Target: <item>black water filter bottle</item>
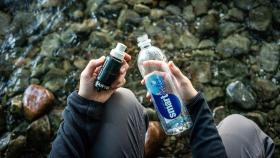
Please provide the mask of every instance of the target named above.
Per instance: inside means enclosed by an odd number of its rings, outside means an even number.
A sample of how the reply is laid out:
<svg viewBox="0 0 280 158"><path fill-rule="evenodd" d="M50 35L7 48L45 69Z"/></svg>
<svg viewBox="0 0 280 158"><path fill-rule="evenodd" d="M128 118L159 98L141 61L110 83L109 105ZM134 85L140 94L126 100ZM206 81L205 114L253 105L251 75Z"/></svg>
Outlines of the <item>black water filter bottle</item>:
<svg viewBox="0 0 280 158"><path fill-rule="evenodd" d="M104 63L101 68L99 73L98 74L94 85L97 91L106 90L108 90L113 82L115 81L119 74L119 72L123 62L125 53L124 52L127 47L123 44L122 43L118 43L116 47L117 48L112 49L109 56L107 56Z"/></svg>

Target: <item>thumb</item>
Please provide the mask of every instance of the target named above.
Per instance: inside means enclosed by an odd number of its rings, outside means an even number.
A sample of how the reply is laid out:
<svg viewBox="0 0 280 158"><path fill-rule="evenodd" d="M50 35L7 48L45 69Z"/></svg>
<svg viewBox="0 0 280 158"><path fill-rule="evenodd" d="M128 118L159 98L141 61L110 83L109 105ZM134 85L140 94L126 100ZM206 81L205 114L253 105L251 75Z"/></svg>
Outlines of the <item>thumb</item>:
<svg viewBox="0 0 280 158"><path fill-rule="evenodd" d="M175 78L180 79L184 77L182 73L179 68L175 65L173 61L169 61L168 65L171 72Z"/></svg>
<svg viewBox="0 0 280 158"><path fill-rule="evenodd" d="M103 56L97 59L94 59L90 60L90 61L84 70L85 75L91 76L91 75L95 70L98 66L100 66L104 63L105 57L106 56Z"/></svg>

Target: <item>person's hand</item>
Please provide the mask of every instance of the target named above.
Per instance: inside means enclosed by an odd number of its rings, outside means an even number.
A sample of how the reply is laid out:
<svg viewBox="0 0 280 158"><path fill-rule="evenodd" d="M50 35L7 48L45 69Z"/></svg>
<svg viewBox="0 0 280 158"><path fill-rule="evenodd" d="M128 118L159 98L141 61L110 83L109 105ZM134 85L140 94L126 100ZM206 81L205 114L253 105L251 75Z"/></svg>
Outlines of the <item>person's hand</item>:
<svg viewBox="0 0 280 158"><path fill-rule="evenodd" d="M131 59L131 56L126 53L125 54L125 55L123 63L119 73L120 73L116 81L114 81L109 90L103 91L98 92L95 88L94 85L95 80L101 67L105 60L105 57L103 56L98 59L94 59L90 61L86 67L82 72L80 78L80 83L79 88L78 95L87 99L103 103L107 101L112 95L115 91L118 88L124 85L126 81L125 78L126 73L129 67L128 63Z"/></svg>
<svg viewBox="0 0 280 158"><path fill-rule="evenodd" d="M191 82L180 70L172 61L167 64L165 62L153 60L148 60L150 61L145 61L143 62L144 66L151 66L155 68L156 66L159 70L161 69L165 69L165 67L168 67L172 76L171 75L172 81L174 83L184 103L185 104L189 102L192 98L196 96L198 92L196 91ZM147 74L141 82L142 84L146 84L145 83L146 76L148 76L151 74ZM149 93L148 92L146 97L151 101L151 97ZM166 74L161 75L165 78ZM164 72L159 72L162 73Z"/></svg>

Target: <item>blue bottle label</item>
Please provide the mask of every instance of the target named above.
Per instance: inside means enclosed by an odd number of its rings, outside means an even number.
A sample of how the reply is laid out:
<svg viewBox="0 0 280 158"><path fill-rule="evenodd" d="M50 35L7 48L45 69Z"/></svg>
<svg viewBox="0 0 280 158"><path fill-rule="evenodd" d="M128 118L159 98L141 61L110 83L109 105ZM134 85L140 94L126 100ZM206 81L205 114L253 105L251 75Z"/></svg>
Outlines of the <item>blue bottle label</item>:
<svg viewBox="0 0 280 158"><path fill-rule="evenodd" d="M181 112L181 104L179 99L176 95L167 93L165 84L164 79L161 75L153 74L149 76L146 82L146 85L152 96L160 114L165 118L169 119L173 119L177 117Z"/></svg>

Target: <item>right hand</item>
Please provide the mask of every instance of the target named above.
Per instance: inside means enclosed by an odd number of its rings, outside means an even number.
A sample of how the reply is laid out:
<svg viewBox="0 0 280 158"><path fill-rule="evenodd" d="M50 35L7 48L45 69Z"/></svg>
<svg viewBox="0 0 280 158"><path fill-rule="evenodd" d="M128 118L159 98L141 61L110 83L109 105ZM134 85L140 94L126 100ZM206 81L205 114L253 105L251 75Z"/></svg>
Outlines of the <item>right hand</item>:
<svg viewBox="0 0 280 158"><path fill-rule="evenodd" d="M172 75L173 80L175 83L176 88L180 94L184 103L185 104L189 103L190 100L195 97L198 93L193 86L191 82L180 70L172 61L167 63L168 68L169 68ZM145 61L143 64L147 66L147 65L155 67L159 67L159 68L164 66L165 62L153 60L148 60L150 61ZM151 97L149 93L148 92L146 96L151 102ZM143 86L145 83L145 76L141 83Z"/></svg>

